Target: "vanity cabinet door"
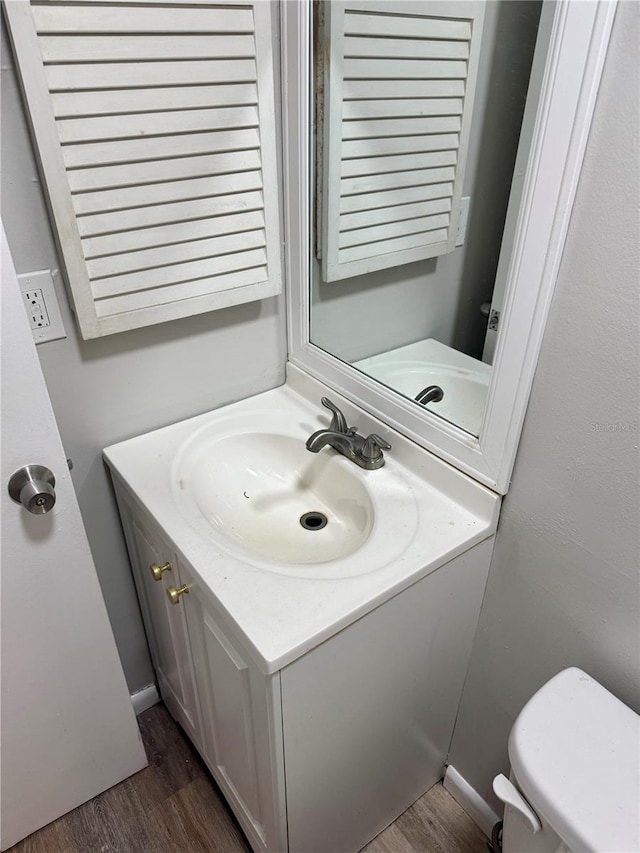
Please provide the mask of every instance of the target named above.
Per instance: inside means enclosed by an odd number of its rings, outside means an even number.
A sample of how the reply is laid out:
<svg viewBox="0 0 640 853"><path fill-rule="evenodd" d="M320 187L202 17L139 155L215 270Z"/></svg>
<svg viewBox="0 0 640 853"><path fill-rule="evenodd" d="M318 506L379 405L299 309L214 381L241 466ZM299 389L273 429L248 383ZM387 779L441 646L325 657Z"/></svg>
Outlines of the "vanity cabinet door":
<svg viewBox="0 0 640 853"><path fill-rule="evenodd" d="M167 595L167 587L179 587L181 583L176 557L165 541L154 530L152 534L138 517L131 524L135 555L137 582L152 657L162 698L172 714L199 744L200 738L194 675L184 609L172 605ZM154 570L164 569L158 581L154 576Z"/></svg>
<svg viewBox="0 0 640 853"><path fill-rule="evenodd" d="M284 848L273 841L274 813L273 803L274 793L271 762L270 739L264 720L268 703L269 687L265 678L220 625L205 595L201 592L198 580L191 576L187 567L182 567L183 580L189 584L189 593L183 595L180 602L186 613L193 654L203 721L203 748L207 762L248 837L254 850L280 851Z"/></svg>

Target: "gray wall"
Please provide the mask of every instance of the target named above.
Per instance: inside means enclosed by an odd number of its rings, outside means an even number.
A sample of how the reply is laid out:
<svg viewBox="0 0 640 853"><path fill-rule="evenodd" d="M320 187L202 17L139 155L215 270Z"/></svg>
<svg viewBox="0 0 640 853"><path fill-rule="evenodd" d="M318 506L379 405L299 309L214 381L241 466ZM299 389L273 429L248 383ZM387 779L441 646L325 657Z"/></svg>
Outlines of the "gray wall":
<svg viewBox="0 0 640 853"><path fill-rule="evenodd" d="M282 299L265 300L84 343L78 334L63 287L57 291L68 339L39 345L38 352L66 452L74 464L72 476L105 600L129 687L132 692L154 680L117 512L100 452L107 445L282 384L286 355L285 311ZM60 267L52 238L6 37L2 36L2 218L18 273Z"/></svg>
<svg viewBox="0 0 640 853"><path fill-rule="evenodd" d="M450 762L480 794L498 808L489 788L494 774L508 770L507 739L513 721L529 697L554 674L571 664L583 668L638 712L640 708L640 561L638 531L639 505L640 338L638 176L638 46L640 7L634 2L620 2L563 259L510 490L503 505L488 584L450 755Z"/></svg>
<svg viewBox="0 0 640 853"><path fill-rule="evenodd" d="M528 82L541 6L540 0L489 0L486 6L481 58L463 195L471 196L466 245L436 259L410 264L336 282L323 283L317 261L313 263L313 314L312 341L348 362L430 337L480 359L487 327L479 308L492 294Z"/></svg>

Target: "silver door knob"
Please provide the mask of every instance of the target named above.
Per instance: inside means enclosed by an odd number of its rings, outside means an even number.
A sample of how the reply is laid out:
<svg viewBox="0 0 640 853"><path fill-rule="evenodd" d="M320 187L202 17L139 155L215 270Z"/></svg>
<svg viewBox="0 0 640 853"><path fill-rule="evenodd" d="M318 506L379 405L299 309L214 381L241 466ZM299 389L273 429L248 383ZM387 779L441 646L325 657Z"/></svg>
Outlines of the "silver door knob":
<svg viewBox="0 0 640 853"><path fill-rule="evenodd" d="M55 483L55 477L49 469L41 465L27 465L15 472L9 480L8 489L10 497L17 503L21 503L26 510L33 514L44 514L50 511L55 504L56 498L54 489Z"/></svg>

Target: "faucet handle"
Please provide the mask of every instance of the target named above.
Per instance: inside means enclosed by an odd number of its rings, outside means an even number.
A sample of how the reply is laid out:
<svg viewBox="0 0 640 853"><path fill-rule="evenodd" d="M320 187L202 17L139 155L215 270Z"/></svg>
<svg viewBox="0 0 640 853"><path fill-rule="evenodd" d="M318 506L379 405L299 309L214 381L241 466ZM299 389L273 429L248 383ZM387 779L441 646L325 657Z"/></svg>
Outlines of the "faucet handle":
<svg viewBox="0 0 640 853"><path fill-rule="evenodd" d="M371 434L365 439L361 453L362 457L367 461L372 462L381 459L383 455L382 450L391 450L391 445L386 441L376 434Z"/></svg>
<svg viewBox="0 0 640 853"><path fill-rule="evenodd" d="M346 434L349 430L346 419L340 409L330 400L326 397L322 397L321 400L322 405L334 413L330 425L329 429L334 430L333 431Z"/></svg>

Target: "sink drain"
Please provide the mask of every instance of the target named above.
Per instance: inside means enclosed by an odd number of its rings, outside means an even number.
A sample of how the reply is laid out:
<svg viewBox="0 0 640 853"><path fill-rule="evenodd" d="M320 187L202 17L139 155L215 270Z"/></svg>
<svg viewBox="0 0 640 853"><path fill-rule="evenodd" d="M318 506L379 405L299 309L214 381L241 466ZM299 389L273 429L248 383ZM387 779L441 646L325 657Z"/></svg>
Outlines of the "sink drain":
<svg viewBox="0 0 640 853"><path fill-rule="evenodd" d="M302 527L307 530L319 530L325 527L328 522L326 515L317 511L311 511L302 515L299 520Z"/></svg>

